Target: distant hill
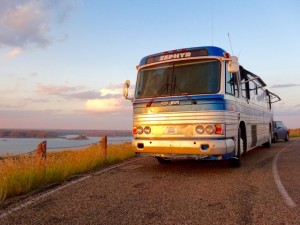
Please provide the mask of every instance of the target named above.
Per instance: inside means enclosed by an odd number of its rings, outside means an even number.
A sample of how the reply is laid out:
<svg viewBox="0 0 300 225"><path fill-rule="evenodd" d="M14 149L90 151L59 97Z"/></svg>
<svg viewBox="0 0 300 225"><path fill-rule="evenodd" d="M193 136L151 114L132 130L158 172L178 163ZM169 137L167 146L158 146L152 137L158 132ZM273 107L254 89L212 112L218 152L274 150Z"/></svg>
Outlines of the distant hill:
<svg viewBox="0 0 300 225"><path fill-rule="evenodd" d="M126 137L132 135L131 131L119 130L41 130L19 129L0 129L0 137L3 138L55 138L64 136L69 135L80 135L92 137L101 137L106 135L109 136L122 136Z"/></svg>

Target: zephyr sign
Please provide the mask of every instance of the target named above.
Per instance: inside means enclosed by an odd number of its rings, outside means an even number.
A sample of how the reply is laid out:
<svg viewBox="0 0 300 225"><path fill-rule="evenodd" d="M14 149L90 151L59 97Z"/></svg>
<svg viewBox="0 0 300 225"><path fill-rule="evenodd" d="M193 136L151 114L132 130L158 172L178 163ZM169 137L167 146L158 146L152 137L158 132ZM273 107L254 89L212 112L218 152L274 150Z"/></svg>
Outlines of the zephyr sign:
<svg viewBox="0 0 300 225"><path fill-rule="evenodd" d="M160 56L159 61L164 61L174 59L188 58L192 56L192 53L190 52L185 52L181 53L177 53L173 54L165 55Z"/></svg>

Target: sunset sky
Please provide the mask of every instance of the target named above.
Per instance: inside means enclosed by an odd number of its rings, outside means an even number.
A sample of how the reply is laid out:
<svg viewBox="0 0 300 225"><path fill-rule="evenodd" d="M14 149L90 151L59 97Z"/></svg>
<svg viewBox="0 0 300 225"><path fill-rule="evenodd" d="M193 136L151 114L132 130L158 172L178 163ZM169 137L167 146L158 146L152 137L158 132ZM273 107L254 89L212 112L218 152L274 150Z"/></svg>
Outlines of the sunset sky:
<svg viewBox="0 0 300 225"><path fill-rule="evenodd" d="M123 99L122 94L123 82L129 78L134 87L136 76L136 66L142 57L153 53L180 48L212 45L220 47L232 53L228 38L229 32L234 55L238 55L240 64L263 79L271 91L279 95L282 99L274 108L275 120L282 120L291 128L300 128L300 55L300 1L294 0L263 1L259 0L239 1L229 0L225 1L183 0L127 0L0 0L0 128L57 129L115 129L130 130L132 125L131 102Z"/></svg>

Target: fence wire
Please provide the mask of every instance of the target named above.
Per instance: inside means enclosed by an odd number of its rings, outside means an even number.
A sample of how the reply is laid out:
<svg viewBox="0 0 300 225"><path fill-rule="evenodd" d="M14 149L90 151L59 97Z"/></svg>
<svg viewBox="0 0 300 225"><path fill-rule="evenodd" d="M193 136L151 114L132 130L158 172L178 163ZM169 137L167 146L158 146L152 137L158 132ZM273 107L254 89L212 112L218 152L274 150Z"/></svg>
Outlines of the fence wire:
<svg viewBox="0 0 300 225"><path fill-rule="evenodd" d="M94 145L100 143L101 143L101 141L97 141L99 142L96 142L88 144L83 145L73 146L59 147L50 147L52 148L47 147L47 150L50 150L53 149L51 150L56 149L68 149L69 147L69 149L73 148L84 147Z"/></svg>

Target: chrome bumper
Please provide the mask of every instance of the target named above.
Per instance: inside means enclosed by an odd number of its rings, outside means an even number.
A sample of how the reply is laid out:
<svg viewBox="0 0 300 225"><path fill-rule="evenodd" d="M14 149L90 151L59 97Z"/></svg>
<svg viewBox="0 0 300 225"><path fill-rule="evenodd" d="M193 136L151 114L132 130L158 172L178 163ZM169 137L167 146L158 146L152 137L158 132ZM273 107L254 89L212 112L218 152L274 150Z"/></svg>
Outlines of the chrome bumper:
<svg viewBox="0 0 300 225"><path fill-rule="evenodd" d="M150 155L158 157L167 157L167 155L172 156L191 156L193 155L201 158L203 157L215 155L223 155L234 152L235 144L233 139L209 139L201 140L197 139L181 140L160 140L138 139L133 139L132 143L134 147L135 152L139 155Z"/></svg>

